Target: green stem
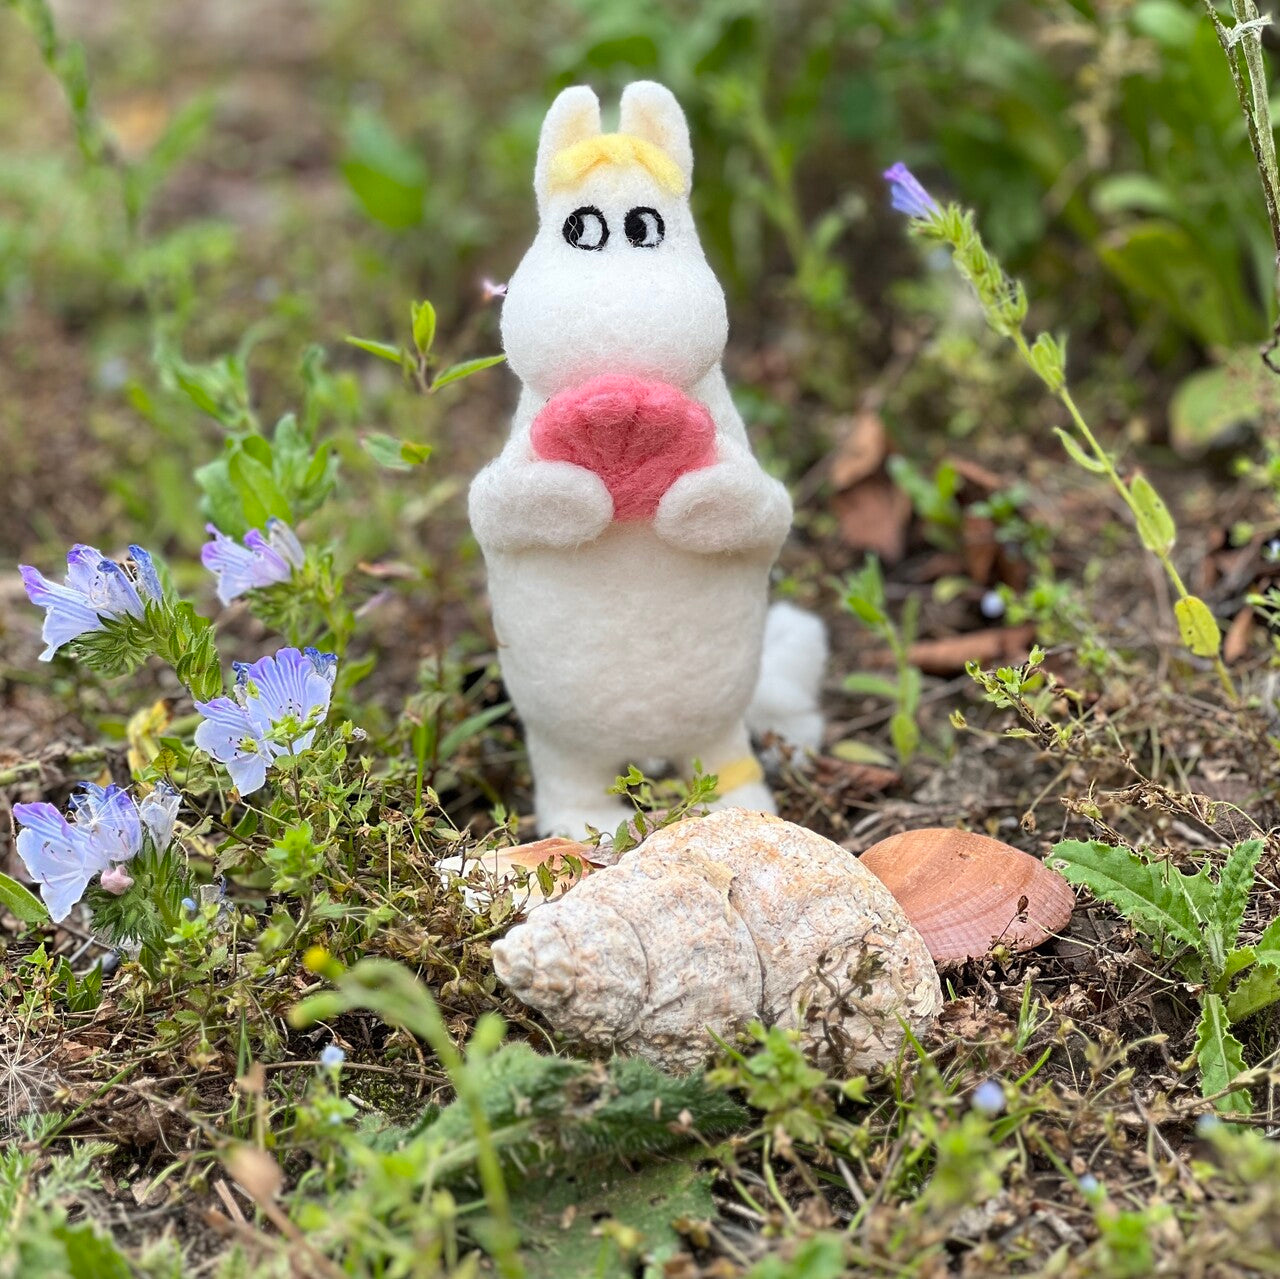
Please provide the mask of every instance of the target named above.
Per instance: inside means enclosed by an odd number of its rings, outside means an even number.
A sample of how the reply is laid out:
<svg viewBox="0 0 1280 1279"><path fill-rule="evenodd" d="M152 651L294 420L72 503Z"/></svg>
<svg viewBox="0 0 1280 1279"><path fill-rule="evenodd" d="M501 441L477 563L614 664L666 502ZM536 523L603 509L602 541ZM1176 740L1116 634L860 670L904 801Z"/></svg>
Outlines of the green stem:
<svg viewBox="0 0 1280 1279"><path fill-rule="evenodd" d="M1064 383L1053 392L1066 408L1074 425L1113 487L1137 520L1139 514L1134 498L1116 470L1109 454L1100 444L1088 425L1067 387ZM1186 599L1191 596L1176 566L1166 551L1152 547L1151 550L1159 562L1179 599ZM1237 691L1219 653L1213 658L1215 670L1224 689L1233 702L1237 699ZM1022 332L1014 329L1011 336L1024 362L1039 375L1030 349Z"/></svg>

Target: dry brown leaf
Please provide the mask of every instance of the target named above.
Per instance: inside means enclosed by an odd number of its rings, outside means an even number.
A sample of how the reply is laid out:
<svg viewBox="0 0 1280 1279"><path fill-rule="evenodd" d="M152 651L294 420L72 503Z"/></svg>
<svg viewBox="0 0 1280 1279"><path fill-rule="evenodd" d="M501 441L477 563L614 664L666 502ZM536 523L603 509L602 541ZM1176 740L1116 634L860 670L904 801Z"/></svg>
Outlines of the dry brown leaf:
<svg viewBox="0 0 1280 1279"><path fill-rule="evenodd" d="M872 411L862 410L848 420L844 431L831 459L831 482L836 490L841 491L879 472L888 453L888 443L884 427L879 415Z"/></svg>
<svg viewBox="0 0 1280 1279"><path fill-rule="evenodd" d="M905 555L912 511L910 498L884 474L875 474L836 494L832 504L838 522L841 539L850 549L874 552L885 564L895 564Z"/></svg>
<svg viewBox="0 0 1280 1279"><path fill-rule="evenodd" d="M1246 606L1237 614L1228 627L1223 644L1223 655L1224 661L1231 663L1239 660L1247 654L1252 636L1254 613L1251 607Z"/></svg>
<svg viewBox="0 0 1280 1279"><path fill-rule="evenodd" d="M1032 623L1018 626L983 629L959 635L917 642L909 649L909 661L927 674L950 675L962 672L968 660L985 664L1006 661L1021 661L1025 658L1035 638L1035 628Z"/></svg>

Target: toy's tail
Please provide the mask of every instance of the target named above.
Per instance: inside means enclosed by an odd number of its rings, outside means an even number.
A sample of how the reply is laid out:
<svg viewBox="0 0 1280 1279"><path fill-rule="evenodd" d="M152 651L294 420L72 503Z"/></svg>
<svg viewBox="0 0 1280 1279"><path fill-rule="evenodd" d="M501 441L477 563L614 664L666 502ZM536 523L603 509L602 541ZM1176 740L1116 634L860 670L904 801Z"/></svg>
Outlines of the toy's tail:
<svg viewBox="0 0 1280 1279"><path fill-rule="evenodd" d="M828 653L826 628L818 617L785 602L777 602L769 610L766 621L760 678L747 714L748 729L757 737L769 731L797 748L817 750L822 744L823 720L819 704L820 690Z"/></svg>

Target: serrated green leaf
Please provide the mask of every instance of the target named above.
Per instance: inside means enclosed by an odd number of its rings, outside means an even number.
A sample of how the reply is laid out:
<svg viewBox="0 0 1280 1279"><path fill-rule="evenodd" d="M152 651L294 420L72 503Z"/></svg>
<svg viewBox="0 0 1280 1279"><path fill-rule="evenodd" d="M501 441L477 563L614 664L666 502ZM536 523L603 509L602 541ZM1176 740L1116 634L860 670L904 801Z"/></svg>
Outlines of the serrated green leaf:
<svg viewBox="0 0 1280 1279"><path fill-rule="evenodd" d="M1268 963L1256 966L1243 977L1227 998L1226 1008L1228 1020L1234 1024L1275 1003L1280 1001L1280 967Z"/></svg>
<svg viewBox="0 0 1280 1279"><path fill-rule="evenodd" d="M430 390L434 392L448 385L505 361L506 355L495 355L461 362L451 366L439 374L431 383Z"/></svg>
<svg viewBox="0 0 1280 1279"><path fill-rule="evenodd" d="M1271 922L1251 949L1254 953L1259 964L1273 964L1280 967L1280 916Z"/></svg>
<svg viewBox="0 0 1280 1279"><path fill-rule="evenodd" d="M1218 654L1221 642L1221 634L1217 622L1208 606L1196 596L1188 596L1177 601L1174 606L1175 616L1183 644L1193 655L1201 657L1213 657Z"/></svg>
<svg viewBox="0 0 1280 1279"><path fill-rule="evenodd" d="M24 886L6 874L0 873L0 906L21 921L28 924L39 924L48 920L48 912L41 900L33 894Z"/></svg>
<svg viewBox="0 0 1280 1279"><path fill-rule="evenodd" d="M1158 554L1167 554L1174 546L1176 539L1176 527L1165 503L1145 476L1138 473L1129 484L1129 492L1133 502L1133 509L1140 538L1146 548Z"/></svg>
<svg viewBox="0 0 1280 1279"><path fill-rule="evenodd" d="M1084 469L1096 474L1105 474L1107 469L1105 465L1097 459L1087 455L1071 435L1061 427L1053 427L1054 431L1071 459Z"/></svg>
<svg viewBox="0 0 1280 1279"><path fill-rule="evenodd" d="M1257 865L1263 850L1262 840L1255 839L1240 842L1229 853L1218 880L1219 890L1213 902L1214 914L1220 928L1225 946L1228 950L1235 946L1254 882Z"/></svg>
<svg viewBox="0 0 1280 1279"><path fill-rule="evenodd" d="M412 335L415 346L422 355L427 355L432 347L437 325L437 315L433 305L428 299L411 306Z"/></svg>
<svg viewBox="0 0 1280 1279"><path fill-rule="evenodd" d="M1202 1094L1207 1097L1222 1092L1246 1067L1243 1056L1243 1046L1230 1031L1226 1007L1220 995L1209 993L1203 997L1202 1014L1197 1030L1194 1054L1200 1070ZM1230 1114L1249 1114L1252 1110L1252 1103L1246 1091L1229 1094L1216 1100L1215 1105L1220 1112Z"/></svg>
<svg viewBox="0 0 1280 1279"><path fill-rule="evenodd" d="M403 364L405 354L400 347L390 343L369 339L364 339L351 335L346 335L343 341L368 353L398 365Z"/></svg>
<svg viewBox="0 0 1280 1279"><path fill-rule="evenodd" d="M1206 876L1186 876L1167 863L1149 862L1128 850L1096 841L1064 841L1054 846L1050 862L1073 884L1087 886L1095 896L1117 907L1127 919L1154 941L1159 952L1166 955L1183 946L1203 955L1204 940L1200 917L1214 888Z"/></svg>
<svg viewBox="0 0 1280 1279"><path fill-rule="evenodd" d="M656 1164L631 1174L619 1169L593 1176L571 1167L554 1179L538 1178L512 1196L512 1210L522 1224L527 1247L522 1251L530 1279L559 1279L572 1275L605 1275L641 1273L634 1263L640 1258L621 1255L616 1237L600 1229L601 1221L612 1220L636 1232L646 1273L661 1273L662 1264L682 1249L681 1239L672 1224L681 1219L708 1220L717 1212L711 1194L712 1174L699 1170L694 1160Z"/></svg>

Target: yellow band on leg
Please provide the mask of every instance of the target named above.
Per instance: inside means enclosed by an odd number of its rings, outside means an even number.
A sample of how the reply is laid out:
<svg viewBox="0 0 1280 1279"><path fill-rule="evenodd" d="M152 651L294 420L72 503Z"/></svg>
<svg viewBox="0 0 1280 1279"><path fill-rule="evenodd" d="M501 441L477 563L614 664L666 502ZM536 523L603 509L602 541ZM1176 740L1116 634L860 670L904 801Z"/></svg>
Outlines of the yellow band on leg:
<svg viewBox="0 0 1280 1279"><path fill-rule="evenodd" d="M717 777L717 793L722 797L744 786L764 781L764 772L758 760L753 756L748 755L719 766L714 771Z"/></svg>

